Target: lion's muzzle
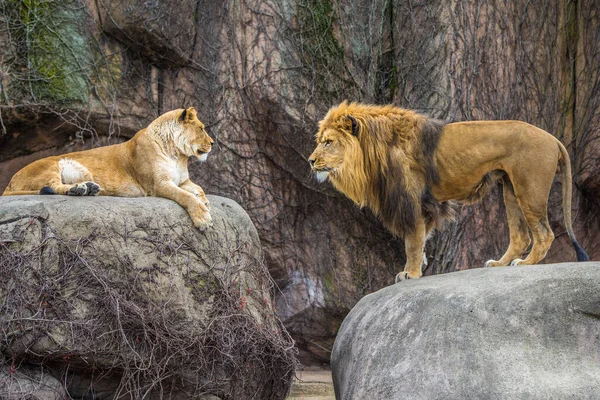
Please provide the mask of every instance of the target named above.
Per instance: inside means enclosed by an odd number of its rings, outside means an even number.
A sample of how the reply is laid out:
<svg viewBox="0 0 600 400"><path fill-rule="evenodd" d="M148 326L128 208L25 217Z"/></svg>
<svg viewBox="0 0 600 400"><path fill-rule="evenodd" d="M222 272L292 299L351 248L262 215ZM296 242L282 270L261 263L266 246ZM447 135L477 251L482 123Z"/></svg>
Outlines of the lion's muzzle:
<svg viewBox="0 0 600 400"><path fill-rule="evenodd" d="M322 183L327 180L329 175L329 171L325 170L320 170L322 171L316 171L316 177L318 182L321 183Z"/></svg>
<svg viewBox="0 0 600 400"><path fill-rule="evenodd" d="M204 151L200 149L196 151L198 152L197 153L196 156L199 161L203 162L207 160L208 154L209 154L211 150L209 149L208 151Z"/></svg>
<svg viewBox="0 0 600 400"><path fill-rule="evenodd" d="M312 170L315 172L316 176L318 182L321 183L327 180L330 172L334 169L325 165L324 160L321 159L317 160L318 157L313 153L308 160Z"/></svg>
<svg viewBox="0 0 600 400"><path fill-rule="evenodd" d="M315 164L315 160L309 160L310 166L311 164L311 169L315 172L317 180L320 184L327 180L329 173L332 169L333 168L328 167L324 167L316 166Z"/></svg>

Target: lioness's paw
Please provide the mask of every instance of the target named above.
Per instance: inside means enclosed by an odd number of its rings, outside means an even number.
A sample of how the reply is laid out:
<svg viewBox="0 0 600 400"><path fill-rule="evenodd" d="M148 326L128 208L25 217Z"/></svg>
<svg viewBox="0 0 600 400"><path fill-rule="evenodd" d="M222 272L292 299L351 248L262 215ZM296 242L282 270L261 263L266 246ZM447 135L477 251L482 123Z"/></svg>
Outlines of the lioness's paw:
<svg viewBox="0 0 600 400"><path fill-rule="evenodd" d="M86 195L91 196L97 196L101 190L101 187L97 184L95 182L89 181L88 182L84 182L84 183L87 187L88 191L87 191Z"/></svg>
<svg viewBox="0 0 600 400"><path fill-rule="evenodd" d="M193 218L194 225L201 231L204 231L213 226L212 216L209 212L205 212L203 217L199 218Z"/></svg>
<svg viewBox="0 0 600 400"><path fill-rule="evenodd" d="M494 267L499 266L502 264L497 261L492 259L485 262L484 267Z"/></svg>
<svg viewBox="0 0 600 400"><path fill-rule="evenodd" d="M210 203L204 194L199 194L201 195L196 195L202 204L208 209L210 209Z"/></svg>
<svg viewBox="0 0 600 400"><path fill-rule="evenodd" d="M94 182L84 182L76 185L72 187L68 190L67 195L74 196L94 196L99 193L101 189L99 185Z"/></svg>
<svg viewBox="0 0 600 400"><path fill-rule="evenodd" d="M85 195L86 192L87 194L87 185L84 184L86 183L81 183L72 187L68 190L67 195L74 196L81 196Z"/></svg>
<svg viewBox="0 0 600 400"><path fill-rule="evenodd" d="M522 259L516 259L512 261L510 265L513 266L523 265L524 264L524 260Z"/></svg>

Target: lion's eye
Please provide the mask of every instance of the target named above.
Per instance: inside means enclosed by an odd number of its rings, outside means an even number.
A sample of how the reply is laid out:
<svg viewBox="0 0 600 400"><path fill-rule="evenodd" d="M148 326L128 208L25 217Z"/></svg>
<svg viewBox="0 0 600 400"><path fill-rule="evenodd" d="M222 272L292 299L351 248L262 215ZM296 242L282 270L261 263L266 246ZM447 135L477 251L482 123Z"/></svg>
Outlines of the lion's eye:
<svg viewBox="0 0 600 400"><path fill-rule="evenodd" d="M332 141L331 140L327 140L324 142L324 146L327 147L331 145Z"/></svg>

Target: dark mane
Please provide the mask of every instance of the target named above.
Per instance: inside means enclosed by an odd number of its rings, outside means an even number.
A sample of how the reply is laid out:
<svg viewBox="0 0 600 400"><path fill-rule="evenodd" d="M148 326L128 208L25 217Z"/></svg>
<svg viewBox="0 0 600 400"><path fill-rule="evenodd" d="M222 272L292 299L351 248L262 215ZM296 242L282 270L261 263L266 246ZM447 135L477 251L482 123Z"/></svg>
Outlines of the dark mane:
<svg viewBox="0 0 600 400"><path fill-rule="evenodd" d="M415 157L423 168L425 176L425 185L420 193L409 193L402 171L401 161L392 159L388 152L388 173L380 175L377 184L380 202L378 215L382 222L395 234L401 236L414 232L418 213L422 214L427 225L440 226L444 220L454 218L455 211L452 202L438 202L431 193L431 186L439 183L439 175L434 163L434 157L445 122L427 117L423 117L418 146L416 150L421 152Z"/></svg>
<svg viewBox="0 0 600 400"><path fill-rule="evenodd" d="M419 197L410 194L407 190L407 186L403 175L401 166L397 165L399 160L392 160L388 152L388 170L387 174L380 174L376 183L379 194L379 211L378 216L382 222L393 234L403 237L407 234L414 232L419 208Z"/></svg>
<svg viewBox="0 0 600 400"><path fill-rule="evenodd" d="M426 182L428 187L439 183L439 175L433 161L433 157L438 145L441 133L446 123L442 121L425 117L423 123L421 130L421 136L420 145L423 159L422 160L425 171Z"/></svg>

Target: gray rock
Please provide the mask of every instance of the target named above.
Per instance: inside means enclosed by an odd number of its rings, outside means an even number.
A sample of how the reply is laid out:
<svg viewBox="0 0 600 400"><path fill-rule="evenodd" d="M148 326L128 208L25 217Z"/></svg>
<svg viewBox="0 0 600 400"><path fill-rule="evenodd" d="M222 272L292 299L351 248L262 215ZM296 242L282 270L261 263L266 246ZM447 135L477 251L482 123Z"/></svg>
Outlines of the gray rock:
<svg viewBox="0 0 600 400"><path fill-rule="evenodd" d="M31 400L63 400L69 398L65 389L61 383L49 373L41 368L35 367L18 367L14 365L0 366L0 398L4 400L20 400L24 399Z"/></svg>
<svg viewBox="0 0 600 400"><path fill-rule="evenodd" d="M205 232L196 231L186 210L170 200L159 198L72 197L62 196L0 196L0 366L9 367L0 377L0 398L15 396L14 385L1 385L28 371L43 368L61 381L71 397L105 399L137 398L158 399L168 395L170 399L247 398L282 399L289 390L295 365L293 343L275 313L272 300L272 281L262 261L262 252L257 232L245 211L233 200L209 195L214 226Z"/></svg>
<svg viewBox="0 0 600 400"><path fill-rule="evenodd" d="M341 400L368 399L600 399L600 262L528 266L478 269L419 279L390 286L363 298L352 310L343 322L333 348L332 367L336 398Z"/></svg>

